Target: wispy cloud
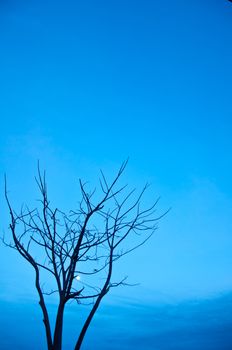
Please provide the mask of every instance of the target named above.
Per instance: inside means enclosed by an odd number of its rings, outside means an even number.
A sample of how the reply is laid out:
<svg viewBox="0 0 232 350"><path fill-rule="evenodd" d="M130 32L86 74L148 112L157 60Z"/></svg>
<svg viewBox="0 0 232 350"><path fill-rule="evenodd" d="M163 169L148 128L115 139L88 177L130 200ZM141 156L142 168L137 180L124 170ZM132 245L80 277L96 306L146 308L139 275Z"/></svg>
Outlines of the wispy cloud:
<svg viewBox="0 0 232 350"><path fill-rule="evenodd" d="M83 346L83 350L104 350L108 349L115 350L121 349L126 350L138 349L149 350L155 349L160 350L230 350L232 345L232 321L231 317L232 303L232 292L224 295L209 299L170 303L143 304L126 300L119 303L106 303L101 307L90 328ZM45 346L41 315L36 303L31 302L20 304L10 302L4 303L0 302L1 309L0 324L3 336L0 342L0 347L9 350L15 347L17 341L17 349L30 350L32 346L34 350L44 350ZM66 311L65 322L64 349L72 349L76 338L80 329L78 328L80 311L76 305L70 305ZM51 304L50 311L53 318L55 307ZM15 337L10 337L13 328Z"/></svg>
<svg viewBox="0 0 232 350"><path fill-rule="evenodd" d="M152 349L165 350L193 350L197 349L212 350L227 350L231 349L232 343L232 321L231 317L232 303L232 294L229 293L224 295L209 299L188 301L169 304L150 304L142 305L138 303L123 303L116 305L106 305L102 307L93 324L86 339L84 350L96 348L96 340L98 345L97 349L110 349L114 350L121 349L125 350L134 349L141 349L148 350ZM71 323L74 317L74 314L67 319L70 324L70 329L72 329Z"/></svg>

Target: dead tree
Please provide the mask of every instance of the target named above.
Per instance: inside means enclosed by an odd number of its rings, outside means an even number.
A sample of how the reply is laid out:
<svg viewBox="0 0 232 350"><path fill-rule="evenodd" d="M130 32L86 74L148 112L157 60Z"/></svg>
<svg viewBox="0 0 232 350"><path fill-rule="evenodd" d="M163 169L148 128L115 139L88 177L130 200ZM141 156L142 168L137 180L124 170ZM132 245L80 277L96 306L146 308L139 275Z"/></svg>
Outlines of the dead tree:
<svg viewBox="0 0 232 350"><path fill-rule="evenodd" d="M62 350L63 317L65 306L69 301L74 300L79 304L89 300L91 304L90 310L77 339L75 350L80 349L87 330L104 296L108 293L110 289L122 285L127 285L125 278L117 282L112 281L113 266L116 261L145 243L151 236L157 228L157 223L161 217L154 216L158 200L150 207L142 210L141 201L147 185L142 190L136 197L135 190L127 192L127 186L118 187L119 180L126 167L126 161L119 170L113 181L109 183L102 172L99 181L99 193L87 191L87 184L79 180L81 199L78 203L78 208L67 213L51 206L48 196L45 173L42 174L39 168L36 180L41 196L39 207L32 210L24 205L18 213L14 210L10 202L5 181L5 196L10 214L10 230L12 237L12 242L4 240L5 244L16 250L32 267L35 273L35 285L39 298L39 302L42 312L48 350ZM52 332L45 296L57 293L58 300L54 332ZM54 280L54 287L48 291L43 290L43 278L48 281Z"/></svg>

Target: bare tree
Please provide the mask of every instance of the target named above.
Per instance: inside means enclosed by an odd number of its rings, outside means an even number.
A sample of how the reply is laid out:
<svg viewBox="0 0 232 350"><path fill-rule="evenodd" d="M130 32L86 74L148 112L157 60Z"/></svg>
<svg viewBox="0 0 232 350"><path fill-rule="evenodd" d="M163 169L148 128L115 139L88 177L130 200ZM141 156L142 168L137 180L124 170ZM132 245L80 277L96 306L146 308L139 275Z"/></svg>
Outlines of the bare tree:
<svg viewBox="0 0 232 350"><path fill-rule="evenodd" d="M66 303L74 299L78 305L91 300L90 312L83 324L75 346L75 350L80 349L87 330L103 298L111 288L127 284L125 278L117 282L112 281L113 266L116 261L145 243L151 236L157 228L157 222L161 216L155 218L154 214L158 200L150 207L146 209L141 209L141 201L147 185L142 190L136 197L135 190L127 192L127 186L118 187L119 179L124 171L127 162L124 162L119 170L113 181L109 183L102 172L99 181L99 187L100 193L89 192L86 184L79 180L81 199L76 210L72 210L68 213L52 207L48 198L45 171L42 175L39 166L36 180L41 196L39 208L31 210L24 205L18 213L13 209L8 196L6 181L5 182L5 195L11 218L10 227L13 242L3 242L8 246L18 251L23 258L33 267L35 274L35 284L39 297L39 302L43 315L43 320L46 332L47 350L62 350L63 317ZM45 296L57 293L58 300L54 332L52 332ZM43 278L47 279L46 274L50 276L54 282L54 286L48 292L43 289Z"/></svg>

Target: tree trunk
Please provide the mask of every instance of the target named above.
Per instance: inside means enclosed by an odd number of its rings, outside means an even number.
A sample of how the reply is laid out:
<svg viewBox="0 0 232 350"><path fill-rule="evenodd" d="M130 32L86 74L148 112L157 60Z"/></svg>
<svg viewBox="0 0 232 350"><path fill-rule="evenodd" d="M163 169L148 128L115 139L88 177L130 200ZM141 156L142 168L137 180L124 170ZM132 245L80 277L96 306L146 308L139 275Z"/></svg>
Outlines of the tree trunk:
<svg viewBox="0 0 232 350"><path fill-rule="evenodd" d="M64 308L65 304L62 302L60 302L57 313L55 328L54 335L53 346L53 350L62 350L62 340L63 324Z"/></svg>
<svg viewBox="0 0 232 350"><path fill-rule="evenodd" d="M100 295L93 307L82 329L76 344L75 346L75 350L80 350L86 333L88 328L99 305L104 294L102 292L102 295Z"/></svg>

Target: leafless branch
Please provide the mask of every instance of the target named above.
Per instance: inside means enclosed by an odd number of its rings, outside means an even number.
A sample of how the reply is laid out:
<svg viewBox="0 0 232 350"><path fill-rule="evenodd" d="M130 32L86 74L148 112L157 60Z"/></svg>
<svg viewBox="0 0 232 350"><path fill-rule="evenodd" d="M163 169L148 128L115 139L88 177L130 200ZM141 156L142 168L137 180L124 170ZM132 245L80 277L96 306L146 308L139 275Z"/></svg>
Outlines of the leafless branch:
<svg viewBox="0 0 232 350"><path fill-rule="evenodd" d="M5 237L2 238L3 243L9 247L15 249L33 268L35 272L35 285L39 296L46 332L48 350L61 350L63 315L65 305L68 301L75 300L80 304L86 300L92 300L92 307L82 329L76 344L75 350L79 350L90 323L102 300L111 288L129 285L125 278L118 282L112 282L113 268L117 260L132 252L146 243L151 237L157 228L157 222L167 213L155 216L157 206L159 198L147 209L143 209L142 202L148 187L147 183L136 197L136 189L127 190L127 185L123 186L119 183L128 161L123 163L112 182L109 182L102 171L99 181L99 190L88 191L86 182L79 180L81 198L77 208L66 213L51 205L48 196L45 172L41 173L40 166L38 162L38 173L35 179L40 193L39 207L35 209L30 209L26 206L22 207L18 214L12 207L8 195L5 175L5 196L10 215L10 228L12 243L7 243ZM54 333L52 338L49 317L45 302L44 296L50 296L58 292L59 301ZM43 292L41 285L41 271L45 272L51 276L56 286L51 288L51 292ZM76 281L76 275L84 277L83 281Z"/></svg>

